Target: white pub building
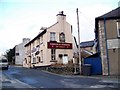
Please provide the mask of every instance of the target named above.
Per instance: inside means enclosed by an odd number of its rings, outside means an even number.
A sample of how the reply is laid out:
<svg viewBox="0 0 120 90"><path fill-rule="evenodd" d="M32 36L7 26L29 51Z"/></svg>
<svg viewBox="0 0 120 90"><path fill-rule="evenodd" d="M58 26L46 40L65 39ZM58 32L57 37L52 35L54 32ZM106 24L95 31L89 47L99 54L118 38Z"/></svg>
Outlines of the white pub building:
<svg viewBox="0 0 120 90"><path fill-rule="evenodd" d="M25 58L23 63L23 67L31 67L36 66L34 67L41 66L48 66L54 63L61 63L65 64L69 61L73 59L73 54L75 53L77 49L75 41L75 37L72 34L72 27L66 20L66 14L65 16L62 10L61 13L60 11L58 15L57 13L57 22L51 26L47 28L43 27L41 28L42 32L40 33L33 39L25 45L26 52L25 53ZM75 48L76 50L74 50Z"/></svg>

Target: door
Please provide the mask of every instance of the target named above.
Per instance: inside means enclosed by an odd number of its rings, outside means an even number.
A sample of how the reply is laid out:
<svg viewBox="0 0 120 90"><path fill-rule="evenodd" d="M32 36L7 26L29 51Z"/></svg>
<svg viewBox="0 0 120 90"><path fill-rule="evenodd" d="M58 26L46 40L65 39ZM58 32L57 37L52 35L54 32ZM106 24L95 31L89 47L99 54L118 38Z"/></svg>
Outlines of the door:
<svg viewBox="0 0 120 90"><path fill-rule="evenodd" d="M68 55L64 55L63 58L63 64L68 64Z"/></svg>

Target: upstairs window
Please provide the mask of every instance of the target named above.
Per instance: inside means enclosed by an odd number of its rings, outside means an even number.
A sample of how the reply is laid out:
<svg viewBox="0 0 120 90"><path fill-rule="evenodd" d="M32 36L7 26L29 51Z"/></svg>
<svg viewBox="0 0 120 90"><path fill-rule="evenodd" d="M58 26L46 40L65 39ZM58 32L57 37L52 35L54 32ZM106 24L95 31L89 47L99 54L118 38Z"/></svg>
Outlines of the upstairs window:
<svg viewBox="0 0 120 90"><path fill-rule="evenodd" d="M59 38L60 42L65 42L65 34L63 32L59 34Z"/></svg>
<svg viewBox="0 0 120 90"><path fill-rule="evenodd" d="M117 21L117 29L118 37L120 37L120 21Z"/></svg>
<svg viewBox="0 0 120 90"><path fill-rule="evenodd" d="M37 45L41 44L40 43L40 38L37 38Z"/></svg>
<svg viewBox="0 0 120 90"><path fill-rule="evenodd" d="M118 37L120 37L120 27L118 30Z"/></svg>
<svg viewBox="0 0 120 90"><path fill-rule="evenodd" d="M50 41L55 41L55 32L50 32Z"/></svg>
<svg viewBox="0 0 120 90"><path fill-rule="evenodd" d="M16 56L19 56L19 53L16 53Z"/></svg>
<svg viewBox="0 0 120 90"><path fill-rule="evenodd" d="M43 36L40 37L40 42L43 42Z"/></svg>

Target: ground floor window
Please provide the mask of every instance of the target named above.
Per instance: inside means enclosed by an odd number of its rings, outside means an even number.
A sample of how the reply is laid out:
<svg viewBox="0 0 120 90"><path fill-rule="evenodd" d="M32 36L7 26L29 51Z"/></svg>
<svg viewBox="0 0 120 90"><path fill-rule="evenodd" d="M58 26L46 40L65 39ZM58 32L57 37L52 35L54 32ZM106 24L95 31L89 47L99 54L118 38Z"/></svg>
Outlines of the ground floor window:
<svg viewBox="0 0 120 90"><path fill-rule="evenodd" d="M51 49L51 61L57 60L56 59L56 49Z"/></svg>
<svg viewBox="0 0 120 90"><path fill-rule="evenodd" d="M25 62L27 65L27 58L25 58Z"/></svg>
<svg viewBox="0 0 120 90"><path fill-rule="evenodd" d="M43 62L43 50L41 50L41 55L40 62Z"/></svg>
<svg viewBox="0 0 120 90"><path fill-rule="evenodd" d="M62 59L63 55L64 54L59 54L60 61Z"/></svg>
<svg viewBox="0 0 120 90"><path fill-rule="evenodd" d="M33 62L31 63L36 63L36 59L37 58L33 57Z"/></svg>
<svg viewBox="0 0 120 90"><path fill-rule="evenodd" d="M37 57L37 63L41 62L40 61L40 57L38 55Z"/></svg>
<svg viewBox="0 0 120 90"><path fill-rule="evenodd" d="M67 64L68 62L68 54L59 54L60 61L61 59L63 63L63 64Z"/></svg>

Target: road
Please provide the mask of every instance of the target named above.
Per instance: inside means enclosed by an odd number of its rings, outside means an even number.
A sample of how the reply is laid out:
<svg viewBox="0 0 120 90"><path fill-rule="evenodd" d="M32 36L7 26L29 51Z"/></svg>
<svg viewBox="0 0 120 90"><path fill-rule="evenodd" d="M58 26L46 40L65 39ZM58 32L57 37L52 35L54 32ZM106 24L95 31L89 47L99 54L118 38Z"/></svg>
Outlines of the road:
<svg viewBox="0 0 120 90"><path fill-rule="evenodd" d="M73 89L76 88L88 89L89 88L102 88L102 90L107 90L105 89L114 90L118 90L118 84L120 84L120 82L118 82L118 79L114 78L110 78L102 77L104 78L99 77L85 76L78 76L80 75L74 76L67 76L54 74L44 71L37 69L31 69L15 66L11 66L10 65L9 70L6 70L0 71L1 72L0 74L2 77L1 79L2 83L1 85L3 89L8 88L34 88L34 89L35 90L35 88L73 88Z"/></svg>

